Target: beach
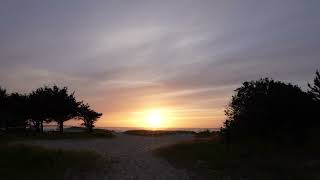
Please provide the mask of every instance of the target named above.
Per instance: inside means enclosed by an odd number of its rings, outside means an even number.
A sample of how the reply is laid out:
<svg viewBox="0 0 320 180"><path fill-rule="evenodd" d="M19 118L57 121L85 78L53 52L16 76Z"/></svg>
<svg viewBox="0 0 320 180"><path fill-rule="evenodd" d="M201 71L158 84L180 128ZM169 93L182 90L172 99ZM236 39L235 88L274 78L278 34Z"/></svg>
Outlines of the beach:
<svg viewBox="0 0 320 180"><path fill-rule="evenodd" d="M147 180L151 179L156 180L160 180L191 179L192 175L185 170L176 168L171 165L165 160L155 156L153 152L155 149L173 144L184 141L190 140L194 137L189 134L178 134L155 137L150 137L130 135L122 133L115 133L116 137L108 139L80 139L76 140L72 139L56 140L35 140L23 142L17 142L22 144L40 146L52 149L75 150L75 151L88 150L96 152L108 158L110 163L108 163L104 172L103 177L99 176L93 176L92 179L122 180L133 180L131 179Z"/></svg>

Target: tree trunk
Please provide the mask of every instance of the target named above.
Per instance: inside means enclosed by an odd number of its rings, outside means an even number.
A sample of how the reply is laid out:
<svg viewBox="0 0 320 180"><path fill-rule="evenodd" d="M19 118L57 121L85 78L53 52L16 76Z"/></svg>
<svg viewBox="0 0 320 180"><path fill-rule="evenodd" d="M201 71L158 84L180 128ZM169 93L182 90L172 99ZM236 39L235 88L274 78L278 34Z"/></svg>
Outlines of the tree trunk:
<svg viewBox="0 0 320 180"><path fill-rule="evenodd" d="M40 121L36 121L35 124L36 132L40 132Z"/></svg>
<svg viewBox="0 0 320 180"><path fill-rule="evenodd" d="M59 130L60 134L63 134L63 121L59 121L58 126L59 124Z"/></svg>
<svg viewBox="0 0 320 180"><path fill-rule="evenodd" d="M93 128L90 126L89 125L88 129L91 134L93 132Z"/></svg>

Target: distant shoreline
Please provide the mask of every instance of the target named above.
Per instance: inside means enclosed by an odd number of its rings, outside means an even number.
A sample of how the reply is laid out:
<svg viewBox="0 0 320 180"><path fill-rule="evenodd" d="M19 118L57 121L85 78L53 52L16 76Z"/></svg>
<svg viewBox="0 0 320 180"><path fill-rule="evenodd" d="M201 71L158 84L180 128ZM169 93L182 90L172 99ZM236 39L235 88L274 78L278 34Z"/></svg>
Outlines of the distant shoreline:
<svg viewBox="0 0 320 180"><path fill-rule="evenodd" d="M171 130L188 131L192 131L196 132L208 130L211 131L219 131L220 128L153 128L155 129L151 128L133 127L96 127L96 129L103 129L112 130L118 132L124 132L130 130ZM56 125L45 125L44 128L45 131L50 131L58 129ZM76 126L66 125L65 127L66 129L68 128L75 127L79 127L81 126Z"/></svg>

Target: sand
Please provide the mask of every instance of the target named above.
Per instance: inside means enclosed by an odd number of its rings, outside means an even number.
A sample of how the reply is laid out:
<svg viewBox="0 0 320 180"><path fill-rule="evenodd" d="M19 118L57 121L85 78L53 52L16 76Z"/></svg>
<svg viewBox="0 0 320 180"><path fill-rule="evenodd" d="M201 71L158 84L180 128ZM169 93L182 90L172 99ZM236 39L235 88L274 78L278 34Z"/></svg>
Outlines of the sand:
<svg viewBox="0 0 320 180"><path fill-rule="evenodd" d="M96 139L66 140L37 140L26 142L23 144L38 145L43 146L48 148L74 150L91 150L109 158L112 163L106 167L105 173L102 178L93 177L92 179L121 180L184 180L191 179L192 175L188 172L182 169L178 169L169 164L167 161L159 157L156 157L152 151L158 148L164 146L187 140L192 139L192 135L188 134L184 134L170 135L158 137L148 137L128 135L121 133L117 133L115 138L107 139Z"/></svg>

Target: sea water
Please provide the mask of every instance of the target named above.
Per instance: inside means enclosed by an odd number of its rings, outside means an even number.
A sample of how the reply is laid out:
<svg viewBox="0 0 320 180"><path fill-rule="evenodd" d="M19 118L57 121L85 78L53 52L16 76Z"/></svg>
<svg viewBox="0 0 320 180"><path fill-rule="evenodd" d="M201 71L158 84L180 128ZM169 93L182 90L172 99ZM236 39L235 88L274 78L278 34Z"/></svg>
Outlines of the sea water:
<svg viewBox="0 0 320 180"><path fill-rule="evenodd" d="M207 130L212 131L219 131L219 128L151 128L133 127L96 127L97 129L101 129L112 130L118 132L124 132L130 130L163 130L180 131L189 131L198 132ZM57 130L57 126L55 125L45 125L44 128L45 131L55 131ZM77 126L71 126L67 125L63 127L66 129L73 127L79 127Z"/></svg>

